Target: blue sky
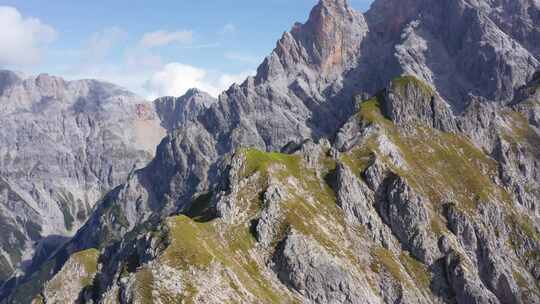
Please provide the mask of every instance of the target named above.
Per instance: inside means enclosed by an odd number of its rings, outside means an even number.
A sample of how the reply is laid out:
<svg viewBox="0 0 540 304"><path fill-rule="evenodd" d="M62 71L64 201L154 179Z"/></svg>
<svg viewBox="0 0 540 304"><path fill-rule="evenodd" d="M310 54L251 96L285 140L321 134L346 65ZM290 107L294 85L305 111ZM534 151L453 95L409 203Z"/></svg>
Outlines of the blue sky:
<svg viewBox="0 0 540 304"><path fill-rule="evenodd" d="M84 1L62 0L47 1L39 0L1 0L0 5L0 67L14 69L30 74L45 72L70 79L87 78L96 78L117 83L146 97L151 98L161 95L181 95L188 87L197 86L215 95L233 82L240 81L255 70L264 57L269 54L284 31L288 31L295 21L304 22L317 0L269 0L265 1L229 0L201 0L197 1L175 0L160 1L136 0L107 0ZM358 10L365 11L372 0L350 0L350 4Z"/></svg>

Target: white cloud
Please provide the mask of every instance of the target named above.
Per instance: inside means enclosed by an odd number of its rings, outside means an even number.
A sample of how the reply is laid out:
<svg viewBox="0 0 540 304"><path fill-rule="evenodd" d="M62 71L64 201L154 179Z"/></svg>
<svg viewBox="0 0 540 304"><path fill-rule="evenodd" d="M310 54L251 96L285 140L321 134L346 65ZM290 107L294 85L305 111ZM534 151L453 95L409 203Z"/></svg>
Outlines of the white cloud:
<svg viewBox="0 0 540 304"><path fill-rule="evenodd" d="M0 65L23 65L34 64L40 61L42 53L41 47L52 42L56 39L57 35L56 31L50 26L41 22L38 18L24 18L15 7L4 6L0 6Z"/></svg>
<svg viewBox="0 0 540 304"><path fill-rule="evenodd" d="M109 27L111 28L106 28L98 32L93 33L86 43L86 46L83 52L83 57L86 59L100 60L104 59L115 46L124 40L128 36L127 32L122 29L118 27Z"/></svg>
<svg viewBox="0 0 540 304"><path fill-rule="evenodd" d="M178 63L170 63L162 67L164 68L157 72L148 80L146 87L151 97L162 96L182 96L189 88L197 88L206 92L215 97L234 83L239 83L254 72L245 72L237 74L209 73L207 70L184 64Z"/></svg>
<svg viewBox="0 0 540 304"><path fill-rule="evenodd" d="M192 31L182 30L184 31L177 31L173 32L165 31L159 30L161 31L157 31L144 34L139 43L140 46L144 48L151 48L168 45L173 43L188 44L192 42L193 35Z"/></svg>

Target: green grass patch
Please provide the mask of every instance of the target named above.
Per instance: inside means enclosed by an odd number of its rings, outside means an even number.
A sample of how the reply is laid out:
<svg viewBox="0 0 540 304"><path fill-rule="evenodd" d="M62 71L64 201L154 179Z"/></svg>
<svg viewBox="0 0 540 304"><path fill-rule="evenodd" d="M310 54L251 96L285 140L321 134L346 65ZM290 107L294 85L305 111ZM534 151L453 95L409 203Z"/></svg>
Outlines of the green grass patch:
<svg viewBox="0 0 540 304"><path fill-rule="evenodd" d="M153 292L154 288L154 277L151 270L147 268L141 268L136 274L136 290L138 297L139 303L144 304L153 304L154 302Z"/></svg>
<svg viewBox="0 0 540 304"><path fill-rule="evenodd" d="M209 233L207 225L198 223L184 215L181 215L170 219L168 225L170 229L169 235L171 244L166 250L164 256L167 263L172 266L178 268L185 269L190 266L204 268L208 267L214 257L211 251L208 238Z"/></svg>
<svg viewBox="0 0 540 304"><path fill-rule="evenodd" d="M358 178L363 179L362 174L370 165L372 165L377 155L373 152L375 149L374 143L372 139L369 139L367 144L362 145L340 155L340 159L345 165L351 169L351 170Z"/></svg>
<svg viewBox="0 0 540 304"><path fill-rule="evenodd" d="M216 263L227 269L232 270L245 285L247 289L255 295L270 302L278 302L282 295L271 288L266 280L262 275L258 265L250 258L248 253L255 245L255 241L248 228L242 225L237 226L221 227L216 221L204 222L198 222L184 215L168 218L169 233L169 245L165 250L162 259L168 265L177 269L186 271L191 267L196 267L202 270L208 269L212 263ZM223 233L219 233L218 229L228 229Z"/></svg>
<svg viewBox="0 0 540 304"><path fill-rule="evenodd" d="M81 279L82 285L86 287L92 285L93 279L98 270L98 261L100 253L97 249L89 249L73 254L70 258L76 263L82 265L87 275Z"/></svg>
<svg viewBox="0 0 540 304"><path fill-rule="evenodd" d="M387 249L380 247L372 250L371 253L373 260L370 266L371 270L376 273L380 274L384 269L398 282L403 283L404 279L400 264L396 260L391 252Z"/></svg>
<svg viewBox="0 0 540 304"><path fill-rule="evenodd" d="M465 136L441 132L436 130L418 127L414 136L404 136L394 130L390 130L389 134L392 141L399 149L408 166L406 171L401 168L393 168L398 175L405 177L412 187L429 198L432 203L439 204L449 199L457 202L462 209L474 212L478 203L484 203L494 199L509 203L506 191L492 182L492 177L497 175L497 163L476 147Z"/></svg>
<svg viewBox="0 0 540 304"><path fill-rule="evenodd" d="M360 109L358 115L362 122L369 124L375 124L383 126L388 126L392 125L392 122L382 114L381 101L383 97L382 93L380 93L365 101L360 104Z"/></svg>
<svg viewBox="0 0 540 304"><path fill-rule="evenodd" d="M44 299L42 295L38 295L32 302L34 304L45 304L45 303Z"/></svg>
<svg viewBox="0 0 540 304"><path fill-rule="evenodd" d="M445 225L441 222L443 221L436 215L432 217L432 218L430 221L430 227L432 232L438 237L444 235L445 227L444 229Z"/></svg>
<svg viewBox="0 0 540 304"><path fill-rule="evenodd" d="M512 229L512 233L511 236L515 246L520 247L521 245L520 241L518 241L522 238L518 236L523 233L527 238L540 243L540 233L535 227L532 221L528 216L524 215L519 215L515 213L511 213L511 214L507 216L507 222Z"/></svg>
<svg viewBox="0 0 540 304"><path fill-rule="evenodd" d="M413 257L407 252L403 252L400 256L401 263L405 268L408 273L414 280L420 288L429 289L431 281L432 276L428 269L424 264L417 260Z"/></svg>
<svg viewBox="0 0 540 304"><path fill-rule="evenodd" d="M247 149L243 151L246 159L246 163L243 174L244 177L250 176L256 172L260 172L266 175L268 170L269 165L274 164L280 164L286 167L288 172L294 175L298 175L302 173L300 170L300 160L299 156L280 153L274 152L264 152L259 150L253 149Z"/></svg>
<svg viewBox="0 0 540 304"><path fill-rule="evenodd" d="M398 92L402 94L408 87L413 86L421 89L422 93L427 96L433 96L435 93L432 87L425 82L412 75L403 75L405 76L398 77L393 80L392 81L393 88L398 90Z"/></svg>
<svg viewBox="0 0 540 304"><path fill-rule="evenodd" d="M232 271L248 291L263 302L274 303L282 302L289 297L281 291L275 289L262 272L265 265L259 265L257 261L250 256L257 242L251 233L248 223L257 219L263 207L261 194L265 191L266 185L259 180L249 183L239 190L237 202L248 205L242 207L246 211L247 219L242 223L235 225L225 225L218 220L200 221L199 217L207 208L208 197L198 197L185 215L168 218L168 245L161 258L167 265L183 271L187 276L184 280L189 280L189 269L195 267L203 271L217 265ZM293 228L308 236L312 237L333 253L352 256L348 249L335 245L342 242L335 242L335 231L325 232L320 229L314 229L322 220L344 226L343 214L336 203L335 194L323 177L335 170L336 162L326 155L321 155L320 161L324 172L320 174L304 166L300 156L258 151L253 149L243 149L238 153L244 153L245 163L241 173L245 178L257 173L266 180L271 175L287 185L290 178L294 179L297 184L307 195L289 192L290 197L282 203L283 220L282 225L283 229ZM230 277L228 283L232 290L240 289ZM241 291L238 296L242 297Z"/></svg>
<svg viewBox="0 0 540 304"><path fill-rule="evenodd" d="M381 157L395 173L405 178L411 186L436 204L448 199L452 199L469 210L475 210L478 203L489 201L492 197L506 202L509 197L505 191L492 182L492 177L497 175L497 163L474 145L469 139L461 135L443 132L424 127L417 126L412 134L404 134L390 122L384 119L381 113L370 113L369 116L379 118L370 120L375 122L382 128L382 132L396 145L407 164L407 169L394 167L391 161ZM369 166L369 155L374 152L380 154L377 142L374 138L368 140L365 144L345 154L341 159L356 172ZM379 107L366 105L366 107L375 111L380 111ZM447 195L453 193L453 198Z"/></svg>
<svg viewBox="0 0 540 304"><path fill-rule="evenodd" d="M523 290L528 290L530 287L527 281L520 272L514 270L513 273L513 275L514 279L519 287Z"/></svg>
<svg viewBox="0 0 540 304"><path fill-rule="evenodd" d="M523 146L532 154L537 158L540 158L540 137L536 131L532 127L529 123L527 117L521 113L513 111L507 111L503 114L509 121L509 125L512 126L510 130L502 133L501 135L506 141L510 143L512 150L517 153L519 146Z"/></svg>

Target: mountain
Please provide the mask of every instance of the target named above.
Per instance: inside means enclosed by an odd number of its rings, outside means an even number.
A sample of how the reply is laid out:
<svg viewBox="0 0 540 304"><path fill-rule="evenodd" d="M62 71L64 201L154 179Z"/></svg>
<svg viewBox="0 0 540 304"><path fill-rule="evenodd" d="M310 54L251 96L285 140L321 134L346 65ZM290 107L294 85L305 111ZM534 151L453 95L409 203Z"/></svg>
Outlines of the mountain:
<svg viewBox="0 0 540 304"><path fill-rule="evenodd" d="M172 109L195 109L191 115L161 115L169 130L148 166L132 172L124 184L107 193L75 236L33 273L21 280L3 301L7 303L154 303L188 302L201 303L540 303L539 133L540 103L539 43L540 5L539 1L443 0L376 0L365 15L353 10L345 0L320 0L305 24L295 24L261 65L256 76L232 87L202 108L189 106L197 91L177 99L167 98L155 101Z"/></svg>
<svg viewBox="0 0 540 304"><path fill-rule="evenodd" d="M103 195L124 181L128 174L137 166L141 167L150 161L164 132L153 106L139 97L111 84L91 80L69 81L43 74L36 77L24 78L12 71L0 71L0 120L2 127L0 131L0 211L0 220L3 236L0 245L0 279L2 283L13 275L19 275L41 259L45 259L60 245L71 237L85 221Z"/></svg>
<svg viewBox="0 0 540 304"><path fill-rule="evenodd" d="M158 114L161 121L161 125L168 130L172 131L184 123L191 118L196 117L202 112L208 108L217 101L217 100L208 94L195 88L194 88L189 90L182 96L176 98L171 96L158 98L154 102L157 114Z"/></svg>

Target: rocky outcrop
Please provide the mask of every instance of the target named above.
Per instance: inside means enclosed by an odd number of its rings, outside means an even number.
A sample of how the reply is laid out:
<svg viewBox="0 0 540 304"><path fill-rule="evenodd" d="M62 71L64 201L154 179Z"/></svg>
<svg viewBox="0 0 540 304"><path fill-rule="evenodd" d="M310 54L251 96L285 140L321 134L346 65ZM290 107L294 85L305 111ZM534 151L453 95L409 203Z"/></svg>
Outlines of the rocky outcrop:
<svg viewBox="0 0 540 304"><path fill-rule="evenodd" d="M154 101L156 111L160 118L162 126L167 130L172 131L180 126L190 119L195 119L202 112L208 108L217 101L217 100L208 94L197 89L189 89L184 96L174 98L176 97L161 97Z"/></svg>
<svg viewBox="0 0 540 304"><path fill-rule="evenodd" d="M391 230L385 225L382 220L377 214L375 207L375 192L372 191L351 172L350 168L342 164L338 164L336 171L336 183L335 187L337 203L343 211L346 220L352 225L358 225L368 233L373 241L378 244L395 249L399 247L396 241L393 239Z"/></svg>
<svg viewBox="0 0 540 304"><path fill-rule="evenodd" d="M85 251L76 253L67 261L59 272L55 275L54 279L50 280L45 286L42 295L38 296L36 301L44 303L83 303L91 300L91 290L88 290L92 285L98 269L98 262L99 252L93 248Z"/></svg>
<svg viewBox="0 0 540 304"><path fill-rule="evenodd" d="M379 303L380 301L372 291L362 286L362 278L356 278L342 266L330 255L321 247L308 238L292 230L279 247L273 259L278 276L281 281L295 289L312 303Z"/></svg>
<svg viewBox="0 0 540 304"><path fill-rule="evenodd" d="M388 89L384 91L381 101L382 113L399 126L410 126L425 125L442 131L451 132L456 130L456 126L452 112L444 100L427 84L419 80L413 76L403 76L392 81Z"/></svg>
<svg viewBox="0 0 540 304"><path fill-rule="evenodd" d="M429 265L438 258L437 245L437 240L429 233L430 227L430 222L428 210L428 200L415 193L403 178L391 175L384 181L386 188L381 192L385 197L379 199L378 206L378 210L382 217L402 244L414 257L428 265Z"/></svg>
<svg viewBox="0 0 540 304"><path fill-rule="evenodd" d="M395 47L395 51L382 53L389 57L386 69L390 65L404 74L410 74L433 84L439 93L458 110L465 109L469 93L495 101L508 102L513 99L514 89L524 84L535 71L539 63L537 38L525 41L524 36L532 37L537 36L538 27L531 24L538 24L539 10L538 4L533 1L522 0L513 2L503 1L445 1L436 3L432 1L412 0L398 2L391 0L376 1L367 13L366 18L371 30L375 35L374 40L383 41L382 45ZM509 30L515 27L520 31Z"/></svg>
<svg viewBox="0 0 540 304"><path fill-rule="evenodd" d="M206 190L216 177L217 163L226 154L241 146L255 147L264 150L278 151L290 142L301 142L307 138L332 137L355 111L354 98L359 93L373 94L397 76L408 73L426 81L429 85L402 85L397 81L385 98L387 114L397 120L418 117L414 122L427 122L445 131L453 129L454 123L443 99L448 101L457 109L465 108L467 94L474 91L477 95L505 102L513 96L513 90L533 74L537 61L529 52L520 50L510 52L511 38L498 30L488 17L479 13L481 4L448 4L448 9L444 10L429 1L422 7L419 0L386 9L393 2L377 1L365 17L351 9L345 1L320 1L313 10L307 22L302 25L298 24L278 42L276 48L260 67L256 77L249 78L240 85L235 85L221 95L218 101L172 134L161 145L156 159L151 166L160 170L147 169L137 173L158 196L157 202L183 209L195 193ZM399 54L386 51L400 49L402 33L417 34L434 43L426 45L426 50L433 50L434 54L419 52L410 60L397 60ZM429 35L430 31L443 27L442 20L461 24L459 33L448 33L452 39L444 43ZM476 54L478 41L484 41L486 46L479 49L487 54ZM512 72L507 74L498 69L503 66L509 66ZM494 57L499 64L486 63L484 59ZM472 75L471 71L485 70L486 75ZM415 68L415 64L427 69L425 73ZM415 29L413 25L415 17L421 24ZM378 64L381 60L394 63L390 65ZM443 67L459 68L447 72ZM475 62L460 63L476 57ZM470 34L470 39L465 39L464 31ZM353 127L348 133L358 134ZM444 58L432 57L444 53ZM414 103L406 103L407 98L412 99ZM442 62L435 67L432 62Z"/></svg>
<svg viewBox="0 0 540 304"><path fill-rule="evenodd" d="M261 215L256 224L256 237L258 242L267 247L271 245L279 236L281 226L280 224L282 215L279 213L282 213L279 205L286 199L288 194L275 182L271 182L264 195L263 203L264 205Z"/></svg>
<svg viewBox="0 0 540 304"><path fill-rule="evenodd" d="M462 257L458 254L453 252L447 256L446 261L447 278L452 288L456 293L456 299L457 303L467 303L490 304L494 304L499 303L498 299L482 284L478 276L471 272L471 271L467 266Z"/></svg>

